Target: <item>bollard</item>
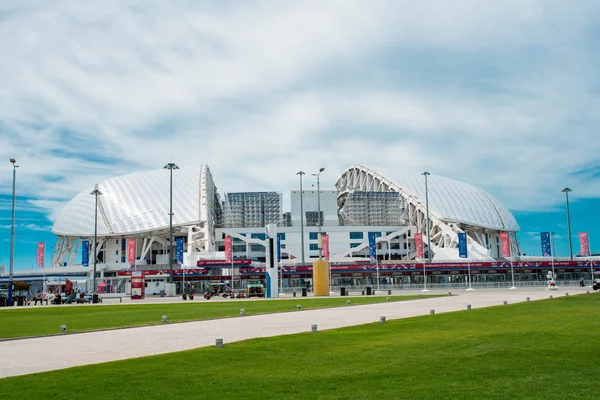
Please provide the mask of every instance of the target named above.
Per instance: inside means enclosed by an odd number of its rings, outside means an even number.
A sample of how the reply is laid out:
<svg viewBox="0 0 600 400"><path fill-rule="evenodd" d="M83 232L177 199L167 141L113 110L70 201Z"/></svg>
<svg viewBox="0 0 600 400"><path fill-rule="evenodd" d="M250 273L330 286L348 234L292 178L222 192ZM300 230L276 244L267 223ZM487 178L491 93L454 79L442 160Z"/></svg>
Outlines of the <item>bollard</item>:
<svg viewBox="0 0 600 400"><path fill-rule="evenodd" d="M216 338L216 347L219 348L223 348L223 338Z"/></svg>
<svg viewBox="0 0 600 400"><path fill-rule="evenodd" d="M348 305L350 305L351 302L349 301L351 300L347 300L346 303Z"/></svg>
<svg viewBox="0 0 600 400"><path fill-rule="evenodd" d="M386 321L386 317L385 316L381 316L380 318L380 322L383 323Z"/></svg>
<svg viewBox="0 0 600 400"><path fill-rule="evenodd" d="M566 291L565 296L569 296L569 293L567 292Z"/></svg>
<svg viewBox="0 0 600 400"><path fill-rule="evenodd" d="M549 299L553 299L553 296L551 295L550 294Z"/></svg>
<svg viewBox="0 0 600 400"><path fill-rule="evenodd" d="M167 322L167 316L162 316L162 321L163 323Z"/></svg>
<svg viewBox="0 0 600 400"><path fill-rule="evenodd" d="M448 295L451 296L452 295L451 292L448 292Z"/></svg>
<svg viewBox="0 0 600 400"><path fill-rule="evenodd" d="M240 315L245 315L245 309L240 309Z"/></svg>
<svg viewBox="0 0 600 400"><path fill-rule="evenodd" d="M61 333L67 333L67 326L65 325L61 325L60 327Z"/></svg>
<svg viewBox="0 0 600 400"><path fill-rule="evenodd" d="M300 310L301 310L301 305L297 305L297 309Z"/></svg>
<svg viewBox="0 0 600 400"><path fill-rule="evenodd" d="M528 303L530 301L530 297L527 297L526 300Z"/></svg>
<svg viewBox="0 0 600 400"><path fill-rule="evenodd" d="M312 324L311 326L311 330L313 333L317 332L317 324Z"/></svg>
<svg viewBox="0 0 600 400"><path fill-rule="evenodd" d="M386 302L389 302L390 301L390 297L386 297Z"/></svg>
<svg viewBox="0 0 600 400"><path fill-rule="evenodd" d="M503 305L507 305L509 303L505 300L503 303Z"/></svg>
<svg viewBox="0 0 600 400"><path fill-rule="evenodd" d="M431 309L430 311L430 315L434 315L435 313L435 309Z"/></svg>
<svg viewBox="0 0 600 400"><path fill-rule="evenodd" d="M467 306L467 310L471 310L472 308L471 304L468 304Z"/></svg>

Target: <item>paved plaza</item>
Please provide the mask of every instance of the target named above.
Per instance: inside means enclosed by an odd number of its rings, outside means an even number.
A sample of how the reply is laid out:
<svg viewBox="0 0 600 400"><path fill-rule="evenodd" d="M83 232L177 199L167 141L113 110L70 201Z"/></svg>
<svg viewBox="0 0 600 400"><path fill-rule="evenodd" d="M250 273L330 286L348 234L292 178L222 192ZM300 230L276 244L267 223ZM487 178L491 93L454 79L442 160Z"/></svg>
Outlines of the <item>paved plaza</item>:
<svg viewBox="0 0 600 400"><path fill-rule="evenodd" d="M312 324L317 324L319 331L376 322L383 316L390 320L430 314L430 310L434 309L436 314L466 309L469 303L473 309L498 305L506 301L510 304L526 301L529 296L532 301L564 296L566 292L573 295L586 293L590 288L569 287L550 292L542 288L526 289L482 289L473 291L459 290L452 291L453 296L427 299L313 310L305 310L264 315L246 316L211 320L92 332L26 339L0 341L0 360L11 360L0 364L0 378L152 355L161 354L215 345L216 338L222 338L225 344L248 339L309 332ZM449 291L432 291L427 294L445 293ZM412 294L403 290L402 294ZM162 317L157 314L157 321Z"/></svg>

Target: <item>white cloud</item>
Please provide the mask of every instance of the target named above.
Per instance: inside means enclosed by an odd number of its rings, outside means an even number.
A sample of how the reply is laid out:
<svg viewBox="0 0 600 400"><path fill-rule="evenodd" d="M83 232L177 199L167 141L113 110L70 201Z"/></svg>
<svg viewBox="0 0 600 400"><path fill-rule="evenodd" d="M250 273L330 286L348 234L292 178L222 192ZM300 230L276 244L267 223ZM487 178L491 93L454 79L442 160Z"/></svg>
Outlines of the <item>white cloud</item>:
<svg viewBox="0 0 600 400"><path fill-rule="evenodd" d="M356 163L400 173L426 170L483 186L514 209L541 209L562 202L560 187L573 186L575 197L600 197L598 177L575 173L598 163L599 142L595 138L595 127L600 123L595 42L589 31L599 17L595 1L541 3L533 0L491 1L346 1L222 3L212 2L187 4L108 1L93 5L74 2L16 3L0 6L0 102L0 159L18 158L18 193L35 198L28 206L45 209L53 220L67 198L107 177L161 166L172 159L182 165L204 162L210 165L220 191L282 190L297 186L296 171L328 167L322 185L332 185L345 168ZM9 163L0 175L0 191L10 191Z"/></svg>

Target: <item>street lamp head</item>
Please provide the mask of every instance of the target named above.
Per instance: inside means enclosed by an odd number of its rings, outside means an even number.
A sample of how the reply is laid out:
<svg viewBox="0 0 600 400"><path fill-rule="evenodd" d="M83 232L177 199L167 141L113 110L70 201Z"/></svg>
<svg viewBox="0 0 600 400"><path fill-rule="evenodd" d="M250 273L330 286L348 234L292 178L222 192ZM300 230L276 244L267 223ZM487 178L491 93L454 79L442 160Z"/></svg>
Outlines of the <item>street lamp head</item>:
<svg viewBox="0 0 600 400"><path fill-rule="evenodd" d="M14 164L16 163L16 159L12 159L11 157L10 161L13 165Z"/></svg>
<svg viewBox="0 0 600 400"><path fill-rule="evenodd" d="M300 171L295 174L299 175L303 175L306 173L302 171Z"/></svg>
<svg viewBox="0 0 600 400"><path fill-rule="evenodd" d="M179 167L174 163L170 163L166 164L163 168L166 169L179 169Z"/></svg>
<svg viewBox="0 0 600 400"><path fill-rule="evenodd" d="M89 194L97 196L99 195L102 195L102 193L97 189L96 189Z"/></svg>
<svg viewBox="0 0 600 400"><path fill-rule="evenodd" d="M431 175L430 174L430 173L426 171L422 173L422 175L427 176Z"/></svg>
<svg viewBox="0 0 600 400"><path fill-rule="evenodd" d="M325 169L326 168L322 167L319 169L319 172L323 172Z"/></svg>
<svg viewBox="0 0 600 400"><path fill-rule="evenodd" d="M567 187L563 189L560 191L564 193L572 192L572 189L571 189Z"/></svg>

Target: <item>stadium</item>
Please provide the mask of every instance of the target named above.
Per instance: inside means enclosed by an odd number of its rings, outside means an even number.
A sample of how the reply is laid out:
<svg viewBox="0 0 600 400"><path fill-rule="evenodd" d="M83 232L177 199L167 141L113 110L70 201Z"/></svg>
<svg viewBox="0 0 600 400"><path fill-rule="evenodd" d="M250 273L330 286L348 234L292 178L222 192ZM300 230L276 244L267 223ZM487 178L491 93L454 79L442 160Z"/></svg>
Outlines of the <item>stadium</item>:
<svg viewBox="0 0 600 400"><path fill-rule="evenodd" d="M265 278L266 225L276 226L279 260L284 290L309 284L312 277L312 264L321 250L331 266L331 285L336 286L367 286L377 281L377 285L417 285L423 283L423 271L425 264L430 272L425 278L431 284L461 284L465 282L468 268L474 283L504 284L516 270L518 280L543 280L549 266L550 259L527 260L521 257L517 237L519 225L507 207L487 192L470 184L437 175L396 175L380 173L361 165L351 166L338 178L333 189L317 190L304 178L310 189L291 190L284 210L284 194L277 192L219 193L208 166L202 165L168 171L164 169L141 172L110 178L80 192L63 208L51 231L58 236L49 269L45 274L83 279L92 277L91 268L95 247L98 276L101 280L127 278L135 270L143 270L152 287L163 288L164 277L171 276L176 280L230 281L239 287ZM578 262L562 261L566 279L576 279ZM501 235L504 231L510 239L510 258L502 257ZM466 233L468 258L459 258L459 236ZM232 263L225 261L225 239L232 236ZM368 236L376 236L376 258L371 258ZM112 284L114 290L126 291L130 289L126 280L121 279L119 285ZM320 239L319 230L328 237L326 249ZM417 233L422 239L420 254L416 240ZM175 254L176 240L180 245L180 255ZM429 237L427 237L427 215L429 215ZM172 204L172 232L169 217ZM97 196L90 194L96 189L100 192ZM94 232L99 242L94 245Z"/></svg>

